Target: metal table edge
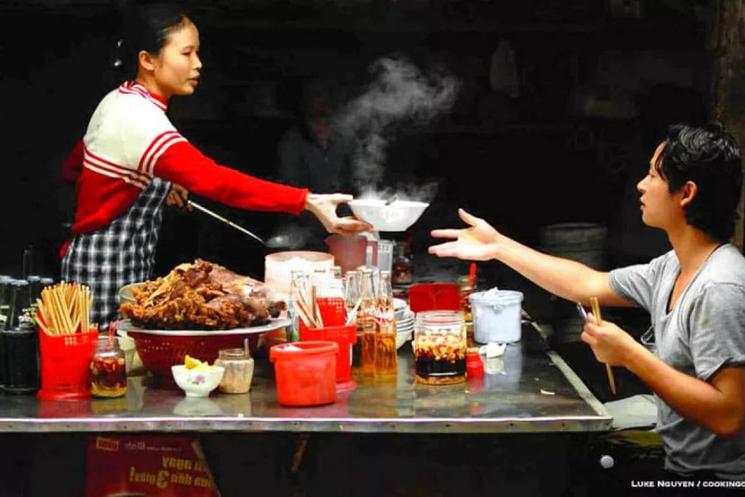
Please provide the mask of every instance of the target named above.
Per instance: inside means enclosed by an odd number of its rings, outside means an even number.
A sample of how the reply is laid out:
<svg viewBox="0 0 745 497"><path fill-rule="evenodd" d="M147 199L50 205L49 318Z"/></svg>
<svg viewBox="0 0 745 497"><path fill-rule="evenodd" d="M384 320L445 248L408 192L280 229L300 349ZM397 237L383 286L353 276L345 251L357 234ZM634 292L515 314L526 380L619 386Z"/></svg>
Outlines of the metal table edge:
<svg viewBox="0 0 745 497"><path fill-rule="evenodd" d="M260 432L265 431L328 432L373 433L481 433L485 434L508 433L571 432L604 431L609 428L612 418L599 418L592 416L555 417L476 419L439 418L410 420L398 418L360 418L352 420L344 418L307 418L289 421L283 418L235 417L208 417L176 419L172 418L136 418L120 419L80 418L36 419L0 418L0 432L131 432L226 431Z"/></svg>
<svg viewBox="0 0 745 497"><path fill-rule="evenodd" d="M605 421L607 421L607 427L609 431L612 425L613 417L606 407L593 395L584 383L570 367L558 353L549 349L546 353L552 361L562 372L573 387L584 401Z"/></svg>

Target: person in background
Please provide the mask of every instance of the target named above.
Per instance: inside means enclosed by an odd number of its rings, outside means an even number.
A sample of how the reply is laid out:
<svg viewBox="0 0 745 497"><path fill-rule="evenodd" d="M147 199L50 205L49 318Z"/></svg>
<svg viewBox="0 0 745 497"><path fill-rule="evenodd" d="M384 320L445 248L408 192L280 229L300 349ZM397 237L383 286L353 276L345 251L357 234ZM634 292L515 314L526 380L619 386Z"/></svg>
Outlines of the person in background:
<svg viewBox="0 0 745 497"><path fill-rule="evenodd" d="M171 97L192 95L198 86L203 64L199 57L200 40L198 28L187 15L170 6L156 4L132 10L126 21L126 34L116 45L122 55L115 63L129 78L103 98L91 117L86 133L63 164L62 178L76 185L76 205L72 237L62 249L62 279L90 286L94 300L91 319L103 328L118 315L117 292L121 286L151 278L164 202L183 206L191 192L236 208L297 214L307 211L314 215L327 232L347 234L368 230L370 226L352 217L339 217L336 212L338 205L351 201L353 196L328 192L319 195L306 187L289 186L255 178L218 164L203 154L174 127L166 114Z"/></svg>
<svg viewBox="0 0 745 497"><path fill-rule="evenodd" d="M452 240L429 248L432 255L473 260L499 260L548 291L566 299L588 305L590 297L596 296L602 306L640 306L650 312L656 348L654 353L612 322L599 323L590 315L581 335L600 362L628 369L642 379L656 395L658 407L657 430L664 442L666 479L725 480L745 481L745 280L745 259L739 249L728 242L733 235L742 184L740 152L734 138L717 123L699 127L672 124L651 158L648 173L638 184L642 220L646 225L664 230L673 249L645 264L621 268L608 273L597 271L577 262L543 254L504 236L483 220L461 210L459 214L468 227L464 229L433 230L432 236ZM742 492L742 487L718 486L712 490L717 495L728 490Z"/></svg>
<svg viewBox="0 0 745 497"><path fill-rule="evenodd" d="M339 191L353 191L353 171L352 164L354 147L350 137L345 136L334 127L334 116L339 107L339 89L337 84L325 78L313 78L303 85L300 106L300 119L287 130L280 140L277 153L278 157L277 175L280 182L296 186L304 185L315 192L328 193ZM326 250L322 239L327 235L305 216L301 216L291 229L298 233L302 233L303 247L319 250Z"/></svg>
<svg viewBox="0 0 745 497"><path fill-rule="evenodd" d="M305 185L317 192L351 191L352 161L353 147L349 138L345 137L334 128L333 118L338 109L339 90L333 82L320 78L315 78L303 85L299 121L288 129L281 139L278 148L278 176L280 180L294 186Z"/></svg>

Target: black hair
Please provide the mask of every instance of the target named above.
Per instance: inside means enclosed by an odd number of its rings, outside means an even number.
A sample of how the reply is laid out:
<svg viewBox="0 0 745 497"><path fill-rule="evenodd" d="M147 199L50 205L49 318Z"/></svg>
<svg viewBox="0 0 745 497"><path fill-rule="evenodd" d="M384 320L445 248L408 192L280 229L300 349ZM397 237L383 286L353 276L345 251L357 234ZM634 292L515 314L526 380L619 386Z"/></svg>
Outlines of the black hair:
<svg viewBox="0 0 745 497"><path fill-rule="evenodd" d="M144 50L154 55L158 54L167 41L169 36L172 32L191 20L184 10L176 6L168 4L151 4L149 5L128 7L122 14L123 21L120 35L115 43L115 54L112 65L123 78L134 79L138 69L138 54Z"/></svg>
<svg viewBox="0 0 745 497"><path fill-rule="evenodd" d="M665 132L665 145L655 167L663 178L667 180L669 191L673 193L680 191L687 181L693 181L697 186L697 194L693 201L686 207L685 214L688 224L699 229L717 241L726 242L730 240L734 232L743 178L739 148L734 137L717 122L698 127L681 124L670 125Z"/></svg>

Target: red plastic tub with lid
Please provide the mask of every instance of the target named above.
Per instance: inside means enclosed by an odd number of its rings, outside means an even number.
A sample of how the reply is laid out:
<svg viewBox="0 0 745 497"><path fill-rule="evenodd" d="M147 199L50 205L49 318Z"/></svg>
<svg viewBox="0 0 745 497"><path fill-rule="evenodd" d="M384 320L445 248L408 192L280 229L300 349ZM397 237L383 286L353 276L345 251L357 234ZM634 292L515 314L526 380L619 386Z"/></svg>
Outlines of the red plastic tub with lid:
<svg viewBox="0 0 745 497"><path fill-rule="evenodd" d="M336 342L328 341L307 341L301 342L278 344L269 349L269 359L274 364L277 398L279 404L287 406L311 406L329 404L336 401L336 364L339 348Z"/></svg>

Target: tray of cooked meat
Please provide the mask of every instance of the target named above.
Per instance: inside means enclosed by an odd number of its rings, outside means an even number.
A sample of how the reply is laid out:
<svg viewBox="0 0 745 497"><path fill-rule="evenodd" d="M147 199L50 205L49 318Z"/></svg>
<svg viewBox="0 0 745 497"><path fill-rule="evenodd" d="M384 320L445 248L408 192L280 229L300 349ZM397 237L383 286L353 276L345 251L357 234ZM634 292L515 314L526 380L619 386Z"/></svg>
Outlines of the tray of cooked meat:
<svg viewBox="0 0 745 497"><path fill-rule="evenodd" d="M284 301L273 299L270 288L260 281L233 272L222 266L198 258L194 262L177 265L168 275L155 280L126 286L120 293L121 302L119 312L123 319L119 324L119 329L126 331L146 331L152 334L180 334L196 336L220 330L222 334L262 333L287 326L290 320L279 316L286 306Z"/></svg>

